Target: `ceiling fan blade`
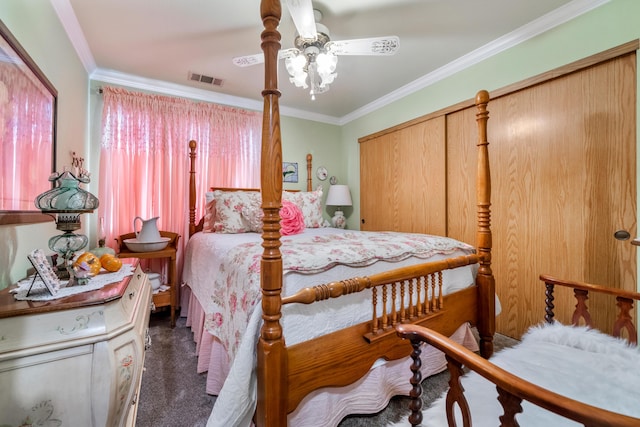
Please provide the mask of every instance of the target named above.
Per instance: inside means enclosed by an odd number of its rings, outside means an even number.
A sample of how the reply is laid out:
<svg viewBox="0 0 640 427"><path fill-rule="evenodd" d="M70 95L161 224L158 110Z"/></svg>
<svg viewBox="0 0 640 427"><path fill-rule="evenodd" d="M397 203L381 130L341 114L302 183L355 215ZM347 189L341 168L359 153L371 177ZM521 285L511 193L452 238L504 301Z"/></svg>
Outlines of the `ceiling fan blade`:
<svg viewBox="0 0 640 427"><path fill-rule="evenodd" d="M238 57L232 59L233 64L240 67L244 67L256 65L264 62L264 55L265 54L261 53L256 54ZM288 49L283 49L278 52L278 59L284 59L289 57L294 56L300 51L295 48L290 48Z"/></svg>
<svg viewBox="0 0 640 427"><path fill-rule="evenodd" d="M317 32L314 12L311 0L285 0L289 11L299 35L304 39L315 39L317 36Z"/></svg>
<svg viewBox="0 0 640 427"><path fill-rule="evenodd" d="M399 48L399 38L396 36L388 36L384 37L380 37L356 39L337 41L331 41L328 47L329 51L337 55L383 55L387 56L394 55Z"/></svg>
<svg viewBox="0 0 640 427"><path fill-rule="evenodd" d="M234 65L241 67L253 66L264 62L264 53L260 53L256 54L238 57L234 57L232 61Z"/></svg>

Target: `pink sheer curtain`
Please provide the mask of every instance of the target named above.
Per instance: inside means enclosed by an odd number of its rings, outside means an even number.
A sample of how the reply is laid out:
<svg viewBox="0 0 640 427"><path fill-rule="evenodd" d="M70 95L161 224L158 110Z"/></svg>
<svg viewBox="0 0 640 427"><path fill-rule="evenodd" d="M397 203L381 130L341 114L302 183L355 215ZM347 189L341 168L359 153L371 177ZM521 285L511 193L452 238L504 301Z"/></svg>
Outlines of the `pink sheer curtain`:
<svg viewBox="0 0 640 427"><path fill-rule="evenodd" d="M48 178L51 174L53 146L53 116L54 98L41 83L28 75L12 62L0 62L0 210L35 210L34 200L37 195L51 188Z"/></svg>
<svg viewBox="0 0 640 427"><path fill-rule="evenodd" d="M188 237L188 172L189 168L188 141L197 140L197 190L202 193L196 208L197 219L202 216L204 205L204 193L211 186L259 187L260 173L260 149L262 114L258 112L164 96L132 92L123 89L103 87L102 139L100 153L99 218L104 218L107 245L115 248L115 237L133 231L133 220L137 215L145 219L158 217L158 229L180 233L182 249ZM180 266L183 249L178 254Z"/></svg>

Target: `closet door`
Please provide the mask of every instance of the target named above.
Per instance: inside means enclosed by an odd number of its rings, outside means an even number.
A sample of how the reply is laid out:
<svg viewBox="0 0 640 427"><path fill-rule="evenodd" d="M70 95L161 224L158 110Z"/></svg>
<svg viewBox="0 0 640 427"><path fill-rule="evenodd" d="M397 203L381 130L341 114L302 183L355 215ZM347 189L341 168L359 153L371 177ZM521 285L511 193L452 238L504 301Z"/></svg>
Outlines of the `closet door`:
<svg viewBox="0 0 640 427"><path fill-rule="evenodd" d="M445 147L445 118L441 116L387 132L360 143L361 223L361 230L384 230L427 233L442 235L446 234Z"/></svg>
<svg viewBox="0 0 640 427"><path fill-rule="evenodd" d="M632 238L637 236L636 219L636 56L631 54L492 100L489 105L488 133L492 180L493 269L502 312L497 319L498 332L517 338L531 325L541 322L544 317L544 287L537 278L541 273L636 291L636 248L627 241L615 240L614 232L627 229ZM462 155L474 159L474 147L468 146L470 129L466 123L472 120L471 110L450 115L448 124L450 180L449 218L457 212L474 212L475 196L459 179L468 180L469 171L463 170L462 165L468 162L464 157L459 165L452 164L451 160ZM611 298L591 296L587 302L597 327L609 332L618 310ZM568 323L575 304L574 296L558 288L556 292L556 319ZM472 230L461 222L450 219L450 236L473 242Z"/></svg>

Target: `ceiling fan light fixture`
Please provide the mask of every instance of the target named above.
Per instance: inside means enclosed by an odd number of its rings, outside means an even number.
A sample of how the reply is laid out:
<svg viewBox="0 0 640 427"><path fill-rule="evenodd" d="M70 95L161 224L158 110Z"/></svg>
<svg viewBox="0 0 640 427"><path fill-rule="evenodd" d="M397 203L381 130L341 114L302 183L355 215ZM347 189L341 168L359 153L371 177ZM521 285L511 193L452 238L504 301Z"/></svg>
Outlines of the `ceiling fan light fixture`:
<svg viewBox="0 0 640 427"><path fill-rule="evenodd" d="M287 57L285 60L285 65L288 72L290 76L290 82L294 84L296 87L300 87L306 89L308 86L306 82L307 76L307 57L301 52L293 56Z"/></svg>
<svg viewBox="0 0 640 427"><path fill-rule="evenodd" d="M329 86L323 82L322 77L317 70L318 66L317 62L313 61L308 66L308 71L310 83L310 92L311 100L315 102L315 95L323 93L329 91Z"/></svg>
<svg viewBox="0 0 640 427"><path fill-rule="evenodd" d="M296 40L296 45L298 50L297 54L286 57L285 61L285 65L290 77L290 81L298 87L307 88L306 78L309 77L309 82L311 99L314 100L316 94L326 92L331 84L337 76L336 70L338 59L337 55L329 51L330 41L324 34L319 34L318 40L314 42L305 41L299 37Z"/></svg>
<svg viewBox="0 0 640 427"><path fill-rule="evenodd" d="M294 40L295 47L278 51L278 59L284 59L290 82L296 86L305 89L310 87L311 100L315 100L315 95L326 92L337 76L336 72L339 55L393 55L399 49L399 38L395 36L378 37L358 39L331 41L329 29L325 25L321 24L322 14L319 10L313 9L312 0L285 0L288 9L296 27L297 35ZM255 54L232 59L235 65L243 67L264 62L264 54Z"/></svg>
<svg viewBox="0 0 640 427"><path fill-rule="evenodd" d="M335 72L337 66L338 58L337 56L332 54L329 52L322 52L316 57L317 69L318 74L320 75L322 80L321 85L323 88L327 85L332 83L337 75Z"/></svg>

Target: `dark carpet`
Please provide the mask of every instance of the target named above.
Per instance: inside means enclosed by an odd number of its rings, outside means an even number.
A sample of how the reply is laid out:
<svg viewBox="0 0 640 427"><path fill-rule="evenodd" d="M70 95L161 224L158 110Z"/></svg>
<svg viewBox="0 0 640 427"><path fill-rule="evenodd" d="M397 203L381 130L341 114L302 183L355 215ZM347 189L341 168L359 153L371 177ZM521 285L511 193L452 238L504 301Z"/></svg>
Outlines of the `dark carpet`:
<svg viewBox="0 0 640 427"><path fill-rule="evenodd" d="M205 394L206 374L196 374L197 360L191 330L185 326L186 318L178 318L175 328L170 328L170 319L168 312L152 313L149 330L152 344L146 355L136 425L140 427L194 427L205 426L216 398ZM408 416L409 397L398 396L392 398L387 408L379 413L371 415L354 415L346 417L338 427L377 427L400 421L402 417ZM447 371L424 379L422 386L425 405L441 395L447 388L449 375ZM501 335L497 334L494 340L496 350L513 345L517 341ZM407 378L411 375L408 371Z"/></svg>
<svg viewBox="0 0 640 427"><path fill-rule="evenodd" d="M216 397L205 394L206 374L196 374L197 359L191 329L185 326L186 318L179 317L174 328L170 328L170 318L168 311L151 314L149 331L151 338L151 347L146 353L137 417L136 426L141 427L196 427L205 426Z"/></svg>

